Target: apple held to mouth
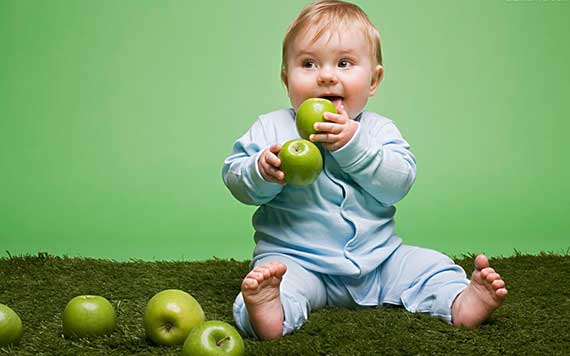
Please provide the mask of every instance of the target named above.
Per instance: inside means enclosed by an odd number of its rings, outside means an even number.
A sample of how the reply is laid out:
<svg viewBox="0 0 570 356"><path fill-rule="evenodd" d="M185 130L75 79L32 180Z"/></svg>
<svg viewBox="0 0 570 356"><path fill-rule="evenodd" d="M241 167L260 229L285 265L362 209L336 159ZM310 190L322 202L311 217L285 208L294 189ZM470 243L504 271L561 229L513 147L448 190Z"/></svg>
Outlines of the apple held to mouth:
<svg viewBox="0 0 570 356"><path fill-rule="evenodd" d="M330 100L322 98L308 98L298 108L296 116L296 125L299 135L303 138L308 140L310 135L316 133L313 125L317 122L324 122L326 121L323 116L325 112L337 113L336 107Z"/></svg>
<svg viewBox="0 0 570 356"><path fill-rule="evenodd" d="M193 329L188 336L183 346L182 351L182 356L241 356L245 354L245 346L242 338L235 328L229 324L221 321L207 321Z"/></svg>
<svg viewBox="0 0 570 356"><path fill-rule="evenodd" d="M67 304L63 313L63 332L66 337L71 338L76 338L98 336L109 334L116 328L116 314L113 305L105 298L100 296L86 295L82 295L73 298Z"/></svg>
<svg viewBox="0 0 570 356"><path fill-rule="evenodd" d="M14 310L4 304L0 304L0 347L11 345L15 345L19 343L23 333L23 327L22 322L20 318Z"/></svg>
<svg viewBox="0 0 570 356"><path fill-rule="evenodd" d="M164 290L156 294L149 300L144 313L143 321L145 330L147 337L155 343L161 345L179 345L183 344L190 331L205 320L205 316L203 310L198 302L190 294L180 290L174 289Z"/></svg>
<svg viewBox="0 0 570 356"><path fill-rule="evenodd" d="M280 169L285 173L285 180L287 183L299 186L309 185L315 181L322 170L323 165L323 161L321 153L316 145L309 141L304 139L294 139L284 143L278 155L281 162Z"/></svg>

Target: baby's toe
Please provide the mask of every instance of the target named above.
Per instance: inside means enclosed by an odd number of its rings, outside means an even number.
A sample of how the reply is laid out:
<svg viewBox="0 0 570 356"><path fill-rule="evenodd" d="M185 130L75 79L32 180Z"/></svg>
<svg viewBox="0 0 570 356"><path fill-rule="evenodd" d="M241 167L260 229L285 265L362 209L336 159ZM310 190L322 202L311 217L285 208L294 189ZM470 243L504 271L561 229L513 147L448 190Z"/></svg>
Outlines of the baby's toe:
<svg viewBox="0 0 570 356"><path fill-rule="evenodd" d="M249 278L247 277L243 280L242 285L242 291L255 290L258 286L259 284L257 280L253 278Z"/></svg>
<svg viewBox="0 0 570 356"><path fill-rule="evenodd" d="M494 281L491 284L494 289L497 290L505 287L505 283L502 279L498 279Z"/></svg>
<svg viewBox="0 0 570 356"><path fill-rule="evenodd" d="M478 255L475 259L475 263L476 269L481 270L485 268L489 267L489 263L488 259L485 255L481 254L482 255Z"/></svg>
<svg viewBox="0 0 570 356"><path fill-rule="evenodd" d="M264 265L257 267L253 270L258 273L265 279L269 278L271 275L271 269L270 265Z"/></svg>
<svg viewBox="0 0 570 356"><path fill-rule="evenodd" d="M496 280L500 279L500 275L498 273L492 272L494 273L490 273L486 278L486 279L488 283L492 283Z"/></svg>
<svg viewBox="0 0 570 356"><path fill-rule="evenodd" d="M271 269L272 275L278 277L278 278L283 276L285 273L287 269L286 265L283 264L278 262L273 262L271 266Z"/></svg>
<svg viewBox="0 0 570 356"><path fill-rule="evenodd" d="M496 296L502 300L503 300L507 297L508 293L508 290L505 288L500 288L495 291Z"/></svg>
<svg viewBox="0 0 570 356"><path fill-rule="evenodd" d="M481 274L482 278L486 279L490 274L495 273L495 270L493 268L489 267L488 267L481 270Z"/></svg>
<svg viewBox="0 0 570 356"><path fill-rule="evenodd" d="M264 280L264 276L262 272L254 270L253 270L245 277L256 280L259 284L260 283Z"/></svg>

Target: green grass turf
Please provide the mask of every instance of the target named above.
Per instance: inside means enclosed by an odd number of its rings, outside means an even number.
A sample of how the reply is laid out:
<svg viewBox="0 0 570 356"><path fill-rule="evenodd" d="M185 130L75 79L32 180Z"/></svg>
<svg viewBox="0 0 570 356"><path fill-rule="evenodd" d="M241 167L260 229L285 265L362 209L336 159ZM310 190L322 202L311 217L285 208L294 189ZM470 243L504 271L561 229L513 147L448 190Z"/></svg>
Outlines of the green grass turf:
<svg viewBox="0 0 570 356"><path fill-rule="evenodd" d="M224 320L233 324L231 309L235 295L239 292L241 279L248 272L248 262L213 260L202 262L152 262L134 261L122 263L105 260L54 257L41 254L35 257L10 257L0 259L0 302L13 308L23 320L25 331L21 344L15 347L0 348L1 355L180 355L180 347L160 347L152 345L145 339L142 324L142 314L147 301L158 291L169 288L176 288L190 292L201 304L208 319ZM425 315L408 313L401 308L374 308L354 310L327 308L313 312L305 326L293 334L273 342L262 342L246 339L247 355L491 355L570 355L570 253L565 255L543 254L537 256L519 255L507 258L492 258L491 263L507 282L510 293L505 305L493 315L487 323L476 329L458 329ZM112 335L92 340L71 341L62 337L61 316L66 303L73 297L82 294L93 294L105 296L116 306L119 327ZM472 255L455 260L469 272L472 268Z"/></svg>

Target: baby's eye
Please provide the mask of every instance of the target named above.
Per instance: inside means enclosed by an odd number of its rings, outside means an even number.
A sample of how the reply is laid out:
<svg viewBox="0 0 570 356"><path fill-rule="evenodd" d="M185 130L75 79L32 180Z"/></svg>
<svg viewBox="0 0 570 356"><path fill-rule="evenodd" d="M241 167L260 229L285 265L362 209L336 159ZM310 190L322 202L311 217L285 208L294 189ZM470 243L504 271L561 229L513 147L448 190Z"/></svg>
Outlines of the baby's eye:
<svg viewBox="0 0 570 356"><path fill-rule="evenodd" d="M304 60L303 63L303 67L306 68L314 68L316 67L316 63L314 61L310 60Z"/></svg>
<svg viewBox="0 0 570 356"><path fill-rule="evenodd" d="M341 68L346 68L350 67L351 64L350 61L346 60L341 60L340 62L339 60L338 67Z"/></svg>

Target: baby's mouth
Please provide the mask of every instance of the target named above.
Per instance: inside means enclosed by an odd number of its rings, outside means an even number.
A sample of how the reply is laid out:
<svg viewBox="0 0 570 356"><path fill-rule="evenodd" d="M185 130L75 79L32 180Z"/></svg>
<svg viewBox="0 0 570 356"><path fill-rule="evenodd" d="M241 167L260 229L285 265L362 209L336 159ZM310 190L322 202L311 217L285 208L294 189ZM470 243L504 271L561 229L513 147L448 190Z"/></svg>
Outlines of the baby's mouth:
<svg viewBox="0 0 570 356"><path fill-rule="evenodd" d="M341 96L322 96L320 97L329 100L334 104L337 109L338 110L341 106L344 98Z"/></svg>

